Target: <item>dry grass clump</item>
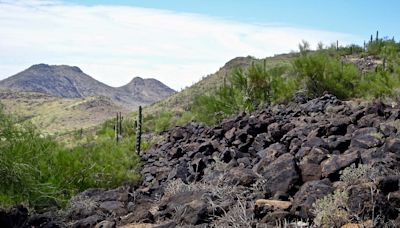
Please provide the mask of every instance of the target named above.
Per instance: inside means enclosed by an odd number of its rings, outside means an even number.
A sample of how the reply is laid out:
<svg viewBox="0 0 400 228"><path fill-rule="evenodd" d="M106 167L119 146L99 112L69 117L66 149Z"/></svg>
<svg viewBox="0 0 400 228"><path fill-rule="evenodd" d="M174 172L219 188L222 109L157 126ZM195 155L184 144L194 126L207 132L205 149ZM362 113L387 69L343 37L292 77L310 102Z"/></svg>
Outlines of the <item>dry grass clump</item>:
<svg viewBox="0 0 400 228"><path fill-rule="evenodd" d="M347 207L348 195L346 191L335 191L334 194L327 195L323 198L316 201L313 205L313 212L315 215L314 223L319 227L339 227L349 222L349 215Z"/></svg>

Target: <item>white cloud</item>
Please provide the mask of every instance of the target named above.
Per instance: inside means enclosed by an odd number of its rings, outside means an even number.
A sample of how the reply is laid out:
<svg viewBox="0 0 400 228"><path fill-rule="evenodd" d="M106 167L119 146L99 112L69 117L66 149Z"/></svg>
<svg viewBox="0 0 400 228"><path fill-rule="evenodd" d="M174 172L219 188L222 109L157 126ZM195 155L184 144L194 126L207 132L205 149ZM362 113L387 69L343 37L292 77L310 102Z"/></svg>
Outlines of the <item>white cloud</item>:
<svg viewBox="0 0 400 228"><path fill-rule="evenodd" d="M0 0L0 79L16 73L36 63L77 65L85 72L104 83L114 86L120 86L128 82L135 76L154 77L175 89L179 89L198 81L203 76L214 72L226 62L235 57L251 55L257 57L264 57L297 49L298 43L304 39L315 45L320 41L328 44L336 40L346 43L355 42L359 38L349 34L273 25L248 24L200 15L152 9L123 6L83 6L48 0L10 1Z"/></svg>

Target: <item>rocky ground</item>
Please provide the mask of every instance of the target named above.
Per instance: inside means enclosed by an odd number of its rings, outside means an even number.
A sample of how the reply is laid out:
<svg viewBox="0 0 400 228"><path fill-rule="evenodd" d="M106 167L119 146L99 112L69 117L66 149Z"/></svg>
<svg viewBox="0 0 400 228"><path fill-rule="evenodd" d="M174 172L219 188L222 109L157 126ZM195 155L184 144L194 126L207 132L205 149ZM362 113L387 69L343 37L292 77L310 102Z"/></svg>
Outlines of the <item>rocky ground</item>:
<svg viewBox="0 0 400 228"><path fill-rule="evenodd" d="M298 95L295 102L285 105L270 107L251 115L242 114L226 120L217 126L210 128L195 124L175 128L163 134L163 139L142 155L144 165L142 171L143 181L139 187L122 187L115 189L90 189L72 199L67 210L50 212L28 216L26 209L22 207L15 207L9 212L0 212L0 226L75 227L233 227L303 227L314 226L337 227L400 227L400 192L399 187L400 171L400 109L380 102L373 102L365 105L352 102L342 102L330 94L310 101Z"/></svg>

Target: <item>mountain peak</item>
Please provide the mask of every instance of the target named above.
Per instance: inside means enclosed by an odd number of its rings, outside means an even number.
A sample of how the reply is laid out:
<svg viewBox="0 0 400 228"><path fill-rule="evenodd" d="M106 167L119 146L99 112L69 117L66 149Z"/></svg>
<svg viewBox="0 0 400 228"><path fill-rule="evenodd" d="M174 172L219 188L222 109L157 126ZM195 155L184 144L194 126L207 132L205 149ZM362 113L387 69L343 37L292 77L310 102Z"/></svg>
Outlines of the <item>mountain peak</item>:
<svg viewBox="0 0 400 228"><path fill-rule="evenodd" d="M149 102L149 103L154 102L154 97L159 97L161 98L166 97L174 93L175 93L175 91L164 84L157 80L152 78L146 79L139 77L134 77L129 83L123 86L118 88L120 90L132 95L133 96L140 97L142 101Z"/></svg>
<svg viewBox="0 0 400 228"><path fill-rule="evenodd" d="M28 68L29 69L45 69L50 68L50 65L42 63L38 64L35 64Z"/></svg>
<svg viewBox="0 0 400 228"><path fill-rule="evenodd" d="M39 63L41 64L35 64L28 68L27 70L41 71L56 70L67 70L78 73L83 73L83 72L80 68L76 66L62 65L51 65L43 63Z"/></svg>
<svg viewBox="0 0 400 228"><path fill-rule="evenodd" d="M126 85L138 83L139 81L139 83L143 83L145 79L144 79L140 77L137 76L135 77Z"/></svg>
<svg viewBox="0 0 400 228"><path fill-rule="evenodd" d="M16 91L29 92L36 92L49 94L55 96L67 98L72 98L94 96L101 96L108 97L114 101L121 105L132 107L152 103L176 92L162 83L154 79L144 79L140 77L133 78L131 82L124 86L117 88L111 87L104 84L84 73L79 67L64 65L50 65L41 63L36 64L21 72L4 80L0 81L0 88L5 88Z"/></svg>

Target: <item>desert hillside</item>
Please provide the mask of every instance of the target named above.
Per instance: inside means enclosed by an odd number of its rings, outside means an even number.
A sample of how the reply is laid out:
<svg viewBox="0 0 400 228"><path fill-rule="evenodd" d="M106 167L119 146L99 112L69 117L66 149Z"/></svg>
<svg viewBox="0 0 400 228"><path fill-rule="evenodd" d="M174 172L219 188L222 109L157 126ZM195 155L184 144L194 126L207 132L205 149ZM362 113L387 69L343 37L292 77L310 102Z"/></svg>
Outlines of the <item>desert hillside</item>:
<svg viewBox="0 0 400 228"><path fill-rule="evenodd" d="M18 92L6 90L0 91L0 101L3 106L6 113L11 113L25 121L29 121L39 128L44 133L63 133L85 129L97 126L106 120L114 117L116 112L129 113L130 111L128 108L115 104L109 97L93 97L71 98L62 98L42 93L28 92Z"/></svg>

